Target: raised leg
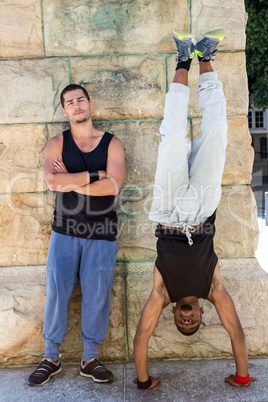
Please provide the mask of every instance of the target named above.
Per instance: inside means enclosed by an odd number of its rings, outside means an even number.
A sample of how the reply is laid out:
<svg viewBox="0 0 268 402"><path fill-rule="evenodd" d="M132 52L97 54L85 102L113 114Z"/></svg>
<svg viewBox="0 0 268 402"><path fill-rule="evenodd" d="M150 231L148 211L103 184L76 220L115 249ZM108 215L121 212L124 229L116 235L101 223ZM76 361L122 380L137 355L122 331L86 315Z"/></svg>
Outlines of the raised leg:
<svg viewBox="0 0 268 402"><path fill-rule="evenodd" d="M189 183L188 160L188 154L191 148L190 140L186 137L187 133L187 115L189 99L188 76L188 70L180 69L176 72L173 83L170 85L170 89L166 96L166 100L164 114L164 119L161 125L160 132L162 139L159 146L157 167L154 187L153 200L149 217L152 220L164 224L168 224L172 213L179 200L184 194L187 189Z"/></svg>

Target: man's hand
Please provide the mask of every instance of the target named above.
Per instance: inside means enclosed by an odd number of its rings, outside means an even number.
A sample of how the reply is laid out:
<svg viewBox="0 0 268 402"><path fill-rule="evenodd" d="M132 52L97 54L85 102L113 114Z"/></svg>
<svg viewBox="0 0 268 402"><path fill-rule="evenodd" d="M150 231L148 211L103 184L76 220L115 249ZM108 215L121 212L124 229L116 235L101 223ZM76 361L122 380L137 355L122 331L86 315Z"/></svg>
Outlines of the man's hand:
<svg viewBox="0 0 268 402"><path fill-rule="evenodd" d="M57 173L68 173L68 172L65 165L61 159L62 158L56 158L58 159L54 159L53 166L54 164L54 168ZM98 171L99 175L99 180L106 178L107 178L107 173L105 172L107 171L101 170Z"/></svg>
<svg viewBox="0 0 268 402"><path fill-rule="evenodd" d="M159 378L155 378L151 376L150 377L152 381L152 383L150 387L146 389L151 389L156 387L160 382L161 384L161 379ZM134 379L133 382L136 383L137 383L137 379Z"/></svg>
<svg viewBox="0 0 268 402"><path fill-rule="evenodd" d="M229 376L225 378L225 383L228 383L233 386L238 387L245 387L249 386L252 381L256 381L257 379L258 378L252 377L250 378L250 382L246 383L248 384L243 384L237 383L235 379L235 375L232 374L230 375Z"/></svg>
<svg viewBox="0 0 268 402"><path fill-rule="evenodd" d="M53 163L55 171L58 173L68 173L67 169L66 169L65 165L62 161L61 158L56 158L58 159L54 159Z"/></svg>

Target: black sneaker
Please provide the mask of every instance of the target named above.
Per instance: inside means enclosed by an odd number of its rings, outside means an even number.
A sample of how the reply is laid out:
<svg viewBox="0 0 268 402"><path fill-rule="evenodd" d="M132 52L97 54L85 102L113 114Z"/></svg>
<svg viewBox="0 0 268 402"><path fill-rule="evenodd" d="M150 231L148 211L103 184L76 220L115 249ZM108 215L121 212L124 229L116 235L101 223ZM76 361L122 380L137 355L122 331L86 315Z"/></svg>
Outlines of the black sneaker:
<svg viewBox="0 0 268 402"><path fill-rule="evenodd" d="M28 382L29 385L34 386L39 386L44 384L48 382L51 376L55 375L61 372L61 363L59 358L58 363L59 364L54 364L51 359L47 358L44 358L38 367L30 376Z"/></svg>
<svg viewBox="0 0 268 402"><path fill-rule="evenodd" d="M113 376L112 372L107 369L102 365L98 359L95 359L89 363L85 366L84 366L82 361L81 366L80 375L87 377L89 377L93 379L93 381L101 383L112 382L113 380Z"/></svg>

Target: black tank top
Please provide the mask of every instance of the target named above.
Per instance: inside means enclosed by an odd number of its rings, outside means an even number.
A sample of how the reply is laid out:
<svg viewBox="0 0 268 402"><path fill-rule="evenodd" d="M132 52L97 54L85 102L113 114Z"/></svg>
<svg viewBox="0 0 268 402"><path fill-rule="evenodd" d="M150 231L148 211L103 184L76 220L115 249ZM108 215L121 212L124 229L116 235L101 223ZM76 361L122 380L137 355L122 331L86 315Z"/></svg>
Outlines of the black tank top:
<svg viewBox="0 0 268 402"><path fill-rule="evenodd" d="M178 302L182 297L194 296L206 299L209 293L214 272L218 259L214 250L213 241L215 233L215 226L216 210L197 231L192 233L193 246L189 246L187 236L178 230L166 229L162 229L160 224L156 230L156 237L158 237L157 246L157 259L155 264L161 275L170 298L171 302Z"/></svg>
<svg viewBox="0 0 268 402"><path fill-rule="evenodd" d="M117 217L114 208L114 196L91 196L80 194L73 191L69 192L57 192L54 215L54 221L52 227L53 231L63 234L78 237L92 239L97 239L113 241L116 239L117 229ZM108 147L113 137L111 133L105 132L96 148L90 152L84 152L79 149L75 142L69 129L63 132L63 141L62 158L68 172L71 173L78 173L84 171L93 172L99 170L106 170L107 166Z"/></svg>

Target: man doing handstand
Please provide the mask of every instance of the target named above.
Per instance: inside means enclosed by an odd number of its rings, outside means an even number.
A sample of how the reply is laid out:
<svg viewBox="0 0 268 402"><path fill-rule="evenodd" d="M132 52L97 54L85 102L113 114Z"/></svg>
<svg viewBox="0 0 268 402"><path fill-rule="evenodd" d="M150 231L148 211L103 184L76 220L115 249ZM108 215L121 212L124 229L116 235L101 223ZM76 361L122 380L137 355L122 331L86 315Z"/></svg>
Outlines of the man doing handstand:
<svg viewBox="0 0 268 402"><path fill-rule="evenodd" d="M157 245L157 257L154 269L154 286L150 296L144 307L134 340L134 354L137 373L137 386L142 389L153 388L160 382L159 378L148 377L148 342L156 326L163 309L170 303L177 303L173 309L175 324L180 332L186 335L193 335L198 329L202 320L203 308L199 308L199 298L206 299L213 303L224 326L230 336L236 365L236 375L230 376L224 380L235 386L248 386L251 380L248 371L248 359L245 338L233 301L222 283L218 261L213 245L216 212L221 196L221 182L225 159L225 151L227 140L226 102L217 73L213 71L210 61L216 50L217 43L224 38L224 30L218 30L193 38L191 34L180 30L174 30L173 35L177 46L178 62L174 79L167 94L163 120L160 130L162 139L159 148L153 200L149 218L160 223L156 229ZM192 150L190 141L187 137L187 114L189 98L188 73L194 53L199 57L200 74L197 93L199 105L202 112L201 134L193 141Z"/></svg>

